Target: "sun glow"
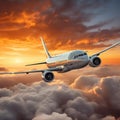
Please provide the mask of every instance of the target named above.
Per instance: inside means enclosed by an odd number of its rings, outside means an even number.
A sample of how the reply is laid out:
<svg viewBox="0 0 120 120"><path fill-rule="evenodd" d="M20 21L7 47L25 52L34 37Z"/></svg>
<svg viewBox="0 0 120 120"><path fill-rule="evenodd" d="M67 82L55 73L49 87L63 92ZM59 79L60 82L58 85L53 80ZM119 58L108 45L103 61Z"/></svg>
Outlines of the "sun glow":
<svg viewBox="0 0 120 120"><path fill-rule="evenodd" d="M23 63L23 60L20 58L15 58L14 61L15 63L19 64Z"/></svg>

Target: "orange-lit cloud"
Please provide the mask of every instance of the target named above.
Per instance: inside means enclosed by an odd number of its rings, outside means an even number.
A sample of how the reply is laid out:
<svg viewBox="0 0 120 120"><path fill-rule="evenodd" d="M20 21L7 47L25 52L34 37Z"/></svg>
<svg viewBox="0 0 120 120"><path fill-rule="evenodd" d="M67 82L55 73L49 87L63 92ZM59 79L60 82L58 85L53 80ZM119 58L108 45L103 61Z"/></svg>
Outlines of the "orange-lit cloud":
<svg viewBox="0 0 120 120"><path fill-rule="evenodd" d="M104 9L103 6L111 3L107 1L101 2L99 1L97 2L93 0L90 2L66 0L64 1L45 0L47 1L39 0L35 0L37 1L31 0L30 2L27 0L22 1L20 0L8 0L4 1L0 1L0 47L0 53L1 57L0 58L1 61L0 66L14 66L14 63L21 65L28 63L41 61L45 60L44 52L39 39L39 36L43 36L47 44L48 48L52 54L55 54L75 49L82 49L86 51L93 50L89 52L92 54L118 41L120 37L120 25L114 26L113 22L115 21L111 16L111 19L105 19L106 15L102 20L97 19L98 22L93 22L93 24L89 23L99 16L99 9ZM120 55L119 54L119 47L107 53L110 55L103 55L104 60L105 60L104 64L108 63L109 64L119 64ZM113 24L113 27L104 27L109 24ZM94 14L94 9L98 10L98 14ZM117 22L114 23L117 24Z"/></svg>
<svg viewBox="0 0 120 120"><path fill-rule="evenodd" d="M12 13L11 12L9 16L6 16L2 18L1 17L0 24L1 24L5 25L4 24L6 25L2 27L1 26L0 31L6 31L4 32L9 31L16 31L21 29L25 29L26 27L26 29L32 27L36 25L36 20L38 17L39 13L35 12L36 13L31 13L21 12L21 14L20 12L18 16L17 16Z"/></svg>

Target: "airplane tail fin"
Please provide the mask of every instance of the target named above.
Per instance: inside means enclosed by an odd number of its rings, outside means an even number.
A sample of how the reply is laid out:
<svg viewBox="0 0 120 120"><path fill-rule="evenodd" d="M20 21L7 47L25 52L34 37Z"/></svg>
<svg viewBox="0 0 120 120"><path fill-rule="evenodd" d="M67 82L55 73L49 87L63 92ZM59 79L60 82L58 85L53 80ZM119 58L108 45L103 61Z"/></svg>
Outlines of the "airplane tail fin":
<svg viewBox="0 0 120 120"><path fill-rule="evenodd" d="M50 58L51 58L51 55L49 53L45 43L43 38L41 37L40 37L43 47L45 51L47 57Z"/></svg>

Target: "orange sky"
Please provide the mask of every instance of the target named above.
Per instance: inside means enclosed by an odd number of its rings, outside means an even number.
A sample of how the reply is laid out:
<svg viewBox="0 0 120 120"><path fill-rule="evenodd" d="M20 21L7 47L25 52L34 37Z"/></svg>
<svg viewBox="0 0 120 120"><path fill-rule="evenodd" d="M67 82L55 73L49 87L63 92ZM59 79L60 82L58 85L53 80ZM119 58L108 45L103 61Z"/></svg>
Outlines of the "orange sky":
<svg viewBox="0 0 120 120"><path fill-rule="evenodd" d="M120 40L120 27L114 25L118 23L116 22L114 23L109 20L110 18L103 17L104 21L99 19L99 13L95 17L93 9L96 7L91 5L85 8L89 10L90 8L89 15L83 11L82 4L80 9L77 5L75 1L74 3L69 2L69 4L62 1L57 3L50 0L42 1L32 1L30 2L24 1L0 1L0 10L1 8L0 17L0 56L0 67L4 67L10 69L19 69L24 68L25 63L26 64L43 61L45 60L45 55L38 36L43 36L52 55L53 54L62 53L70 50L81 49L86 50L84 51L89 51L88 54L92 54L101 50L116 42ZM107 64L116 64L120 65L120 47L118 46L101 55L102 61L102 65ZM97 7L102 9L102 3ZM111 23L113 26L109 26L110 21ZM90 21L98 21L93 23ZM87 4L87 2L83 5ZM112 14L111 17L112 19Z"/></svg>

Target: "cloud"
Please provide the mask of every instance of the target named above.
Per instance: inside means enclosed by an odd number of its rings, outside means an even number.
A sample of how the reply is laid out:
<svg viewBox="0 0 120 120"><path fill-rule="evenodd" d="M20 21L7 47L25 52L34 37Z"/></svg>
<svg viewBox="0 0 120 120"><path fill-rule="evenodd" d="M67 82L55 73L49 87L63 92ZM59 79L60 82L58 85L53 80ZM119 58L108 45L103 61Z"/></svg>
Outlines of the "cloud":
<svg viewBox="0 0 120 120"><path fill-rule="evenodd" d="M39 36L43 36L48 41L49 45L48 47L52 45L52 49L56 49L60 48L65 49L67 48L63 46L66 41L66 45L68 49L75 48L95 48L107 46L109 45L104 45L104 41L108 42L109 40L118 39L120 35L120 30L119 26L107 29L109 28L103 27L113 22L113 18L107 19L107 20L102 19L101 21L95 22L92 24L85 24L92 21L96 18L103 13L106 4L111 4L111 1L102 1L98 0L98 1L94 0L88 1L78 0L74 1L72 0L66 0L62 1L60 0L54 1L56 0L37 1L33 1L29 2L28 0L23 1L23 0L19 1L13 0L8 0L4 1L0 1L0 27L1 25L0 32L1 30L0 38L17 39L25 41L29 38L31 42L33 38L37 40ZM102 42L100 45L94 43L99 43L97 42ZM53 44L57 44L54 47ZM86 42L82 41L86 40ZM98 29L100 30L95 30ZM58 42L59 39L59 44ZM73 44L76 43L78 44Z"/></svg>
<svg viewBox="0 0 120 120"><path fill-rule="evenodd" d="M72 100L69 101L66 106L66 113L70 116L72 117L70 118L77 119L75 118L84 120L86 119L90 119L89 118L93 113L94 115L94 110L97 104L93 102L88 101L84 98L78 97L76 99Z"/></svg>
<svg viewBox="0 0 120 120"><path fill-rule="evenodd" d="M98 78L95 76L81 76L75 79L75 81L70 85L74 88L83 89L85 90L88 90L94 87L98 82L99 78Z"/></svg>
<svg viewBox="0 0 120 120"><path fill-rule="evenodd" d="M103 120L115 120L115 117L111 116L108 116L102 119Z"/></svg>
<svg viewBox="0 0 120 120"><path fill-rule="evenodd" d="M120 69L116 66L104 66L100 68L97 70L102 69L99 77L93 70L91 74L91 75L87 75L83 72L75 79L65 74L58 79L54 80L52 83L38 82L41 78L37 73L34 77L34 75L22 76L7 76L9 77L4 76L0 78L1 84L0 82L1 87L7 87L5 88L1 88L0 91L0 116L1 120L5 120L3 119L10 120L40 120L38 119L45 120L52 120L56 119L61 120L61 119L70 120L106 120L116 120L120 118L120 113L119 115L120 107L119 103L120 99L120 75L118 74L112 74L114 70L114 69L119 70ZM107 70L102 68L106 67L109 72L105 76L104 73ZM72 73L71 71L71 75L76 76ZM109 75L111 71L111 75ZM78 73L80 73L79 70ZM36 82L38 83L33 83Z"/></svg>
<svg viewBox="0 0 120 120"><path fill-rule="evenodd" d="M57 120L55 119L60 120L73 120L65 114L61 114L53 112L51 115L49 115L43 114L34 118L33 120L41 120L39 119L44 120Z"/></svg>
<svg viewBox="0 0 120 120"><path fill-rule="evenodd" d="M92 67L92 71L91 69L87 71L84 72L85 75L92 75L90 74L97 75L98 77L102 77L113 76L120 76L120 71L119 73L120 69L119 65L105 65L94 69Z"/></svg>
<svg viewBox="0 0 120 120"><path fill-rule="evenodd" d="M12 12L11 15L3 17L0 23L2 24L1 27L0 31L6 31L4 32L9 31L19 31L19 30L32 27L36 25L35 20L36 22L37 16L40 14L36 12L35 13L31 13L30 15L30 13L22 12L17 16L15 16ZM4 25L5 23L7 27L4 27Z"/></svg>
<svg viewBox="0 0 120 120"><path fill-rule="evenodd" d="M39 74L32 74L28 75L1 75L0 78L0 88L9 88L19 83L28 84L30 84L36 82L41 81L41 75Z"/></svg>
<svg viewBox="0 0 120 120"><path fill-rule="evenodd" d="M63 83L59 84L50 84L43 82L39 82L35 84L28 86L21 83L14 86L9 89L6 88L0 89L0 116L1 120L3 119L10 120L32 120L30 119L37 120L52 120L56 119L60 120L64 119L69 120L74 120L78 119L85 120L117 120L120 116L119 112L120 108L119 104L120 98L120 86L120 77L118 76L101 78L100 80L94 76L86 76L88 77L83 76L78 78L77 81L80 81L79 84L83 84L79 86L74 86L74 89L69 86L68 86ZM86 85L82 83L84 79L86 84ZM76 85L76 80L72 84ZM83 88L82 85L84 86Z"/></svg>
<svg viewBox="0 0 120 120"><path fill-rule="evenodd" d="M8 71L8 69L4 67L0 67L0 71Z"/></svg>
<svg viewBox="0 0 120 120"><path fill-rule="evenodd" d="M103 78L101 81L100 87L102 88L101 91L102 96L106 101L106 102L109 106L109 108L112 108L114 110L120 110L120 107L119 103L120 99L119 95L120 93L120 86L119 88L120 82L120 77L106 77L108 78ZM111 112L113 112L112 110Z"/></svg>
<svg viewBox="0 0 120 120"><path fill-rule="evenodd" d="M75 97L79 96L81 94L78 92L76 92L63 85L64 86L54 85L53 86L47 85L48 84L42 82L38 85L28 86L22 85L24 84L20 84L10 89L12 90L8 90L8 94L10 91L14 91L14 93L10 97L8 96L4 97L6 96L1 97L0 106L0 112L1 110L0 117L2 119L9 119L7 118L14 120L14 119L21 120L26 119L24 120L35 118L34 119L38 119L38 115L40 115L42 120L42 118L46 120L50 118L51 119L56 116L56 120L57 118L61 119L61 117L63 118L67 118L68 120L72 120L65 114L66 113L62 114L62 107L70 98L71 100ZM62 100L62 101L57 97L59 96ZM57 112L52 114L52 111ZM38 93L36 92L39 90L40 90ZM68 94L66 97L64 96L67 94ZM5 114L5 113L7 113L6 117ZM51 114L53 115L51 117L50 114ZM35 116L37 117L34 118L34 116ZM63 91L66 90L66 92ZM43 118L44 117L46 118Z"/></svg>
<svg viewBox="0 0 120 120"><path fill-rule="evenodd" d="M2 88L4 89L0 89L0 97L11 96L12 95L12 91L10 91L9 89L5 88Z"/></svg>

